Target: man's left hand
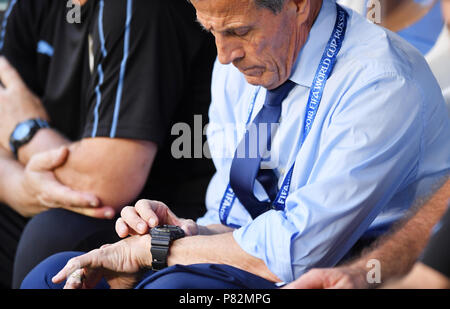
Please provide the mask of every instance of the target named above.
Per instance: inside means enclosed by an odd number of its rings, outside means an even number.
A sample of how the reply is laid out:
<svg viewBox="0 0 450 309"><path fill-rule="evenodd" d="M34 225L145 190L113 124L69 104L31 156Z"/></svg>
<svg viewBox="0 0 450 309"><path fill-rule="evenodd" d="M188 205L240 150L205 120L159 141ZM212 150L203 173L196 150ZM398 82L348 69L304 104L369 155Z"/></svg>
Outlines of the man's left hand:
<svg viewBox="0 0 450 309"><path fill-rule="evenodd" d="M39 118L48 121L49 119L48 115L39 98L34 95L27 87L17 71L16 71L4 57L0 57L0 135L0 144L5 149L9 149L9 138L17 124L26 120Z"/></svg>
<svg viewBox="0 0 450 309"><path fill-rule="evenodd" d="M142 270L151 266L151 255L150 251L151 243L151 239L149 235L143 236L133 236L113 244L103 246L88 253L71 259L66 265L52 280L55 283L60 283L67 279L64 289L89 289L93 288L99 283L102 278L106 280L112 289L125 289L134 287L138 282Z"/></svg>

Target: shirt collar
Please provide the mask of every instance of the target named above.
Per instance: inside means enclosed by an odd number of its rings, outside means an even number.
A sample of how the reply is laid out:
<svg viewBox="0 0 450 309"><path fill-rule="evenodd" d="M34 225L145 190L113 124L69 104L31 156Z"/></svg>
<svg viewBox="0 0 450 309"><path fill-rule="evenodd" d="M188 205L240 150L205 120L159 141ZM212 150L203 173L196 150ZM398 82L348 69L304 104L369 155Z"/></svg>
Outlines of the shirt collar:
<svg viewBox="0 0 450 309"><path fill-rule="evenodd" d="M312 85L316 72L325 49L333 31L336 20L336 16L337 12L335 0L323 0L322 8L310 32L306 42L299 54L293 67L290 79L292 81L299 85L304 86L309 88Z"/></svg>

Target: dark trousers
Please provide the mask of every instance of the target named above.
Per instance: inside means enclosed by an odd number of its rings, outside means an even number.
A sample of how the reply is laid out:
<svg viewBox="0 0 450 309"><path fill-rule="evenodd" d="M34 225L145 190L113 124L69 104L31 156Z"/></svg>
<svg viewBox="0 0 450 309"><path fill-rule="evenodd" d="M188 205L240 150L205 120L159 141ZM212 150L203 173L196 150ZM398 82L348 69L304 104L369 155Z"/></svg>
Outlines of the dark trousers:
<svg viewBox="0 0 450 309"><path fill-rule="evenodd" d="M0 203L0 289L4 289L11 288L13 273L13 263L20 237L26 224L27 224L28 220L17 213L7 206Z"/></svg>
<svg viewBox="0 0 450 309"><path fill-rule="evenodd" d="M157 272L149 271L137 286L136 289L275 289L276 285L273 283L255 275L228 265L208 264L198 264L186 266L176 265ZM82 254L78 252L64 252L52 256L44 261L30 272L23 282L21 288L26 289L59 289L63 288L65 283L57 284L52 283L51 279L65 266L69 259ZM103 280L95 287L98 289L104 289L109 288L108 284Z"/></svg>
<svg viewBox="0 0 450 309"><path fill-rule="evenodd" d="M113 243L119 240L114 228L115 220L100 220L84 216L61 209L55 209L44 212L36 216L28 222L10 209L3 209L0 215L1 228L0 235L2 267L1 277L2 287L7 288L18 288L25 277L35 266L53 254L66 251L89 251L107 243Z"/></svg>

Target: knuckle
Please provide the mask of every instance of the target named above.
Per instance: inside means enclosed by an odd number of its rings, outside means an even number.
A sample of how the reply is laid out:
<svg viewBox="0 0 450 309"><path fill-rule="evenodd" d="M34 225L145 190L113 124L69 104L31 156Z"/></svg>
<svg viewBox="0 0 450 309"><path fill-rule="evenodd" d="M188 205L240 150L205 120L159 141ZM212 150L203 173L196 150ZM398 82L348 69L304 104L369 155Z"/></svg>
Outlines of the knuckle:
<svg viewBox="0 0 450 309"><path fill-rule="evenodd" d="M133 207L129 206L124 207L121 211L121 217L125 217L128 216L133 209Z"/></svg>
<svg viewBox="0 0 450 309"><path fill-rule="evenodd" d="M136 203L135 207L137 211L141 211L148 208L149 204L149 200L143 199L141 200L140 200Z"/></svg>

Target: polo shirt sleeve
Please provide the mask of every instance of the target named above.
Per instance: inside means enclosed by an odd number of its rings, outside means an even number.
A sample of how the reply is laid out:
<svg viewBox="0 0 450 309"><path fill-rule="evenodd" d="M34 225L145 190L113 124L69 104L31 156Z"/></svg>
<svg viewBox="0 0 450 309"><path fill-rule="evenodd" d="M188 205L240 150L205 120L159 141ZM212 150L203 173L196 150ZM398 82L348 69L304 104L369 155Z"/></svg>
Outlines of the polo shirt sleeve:
<svg viewBox="0 0 450 309"><path fill-rule="evenodd" d="M0 25L0 55L4 56L18 72L25 83L32 91L38 95L42 94L42 81L38 80L37 68L35 60L36 59L37 37L36 29L37 29L37 22L43 10L47 9L46 3L40 1L24 0L10 0Z"/></svg>
<svg viewBox="0 0 450 309"><path fill-rule="evenodd" d="M187 35L182 23L188 18L194 18L187 3L175 4L169 1L127 0L125 1L99 1L98 12L94 19L91 39L94 61L91 65L92 77L88 94L87 118L83 134L84 138L106 137L145 140L162 144L170 131L169 127L175 110L180 100L186 78L186 55L183 37Z"/></svg>
<svg viewBox="0 0 450 309"><path fill-rule="evenodd" d="M315 143L315 152L308 158L298 156L292 182L298 183L299 170L308 170L309 177L292 187L286 202L286 211L269 211L235 232L234 237L237 242L247 253L264 261L270 270L284 282L291 282L312 268L331 267L337 264L369 227L382 210L383 205L407 184L413 181L420 160L423 129L421 94L420 89L415 83L397 75L383 74L348 92L340 98L336 98L336 103L329 121L323 125L322 132L319 139L306 141L304 143Z"/></svg>

